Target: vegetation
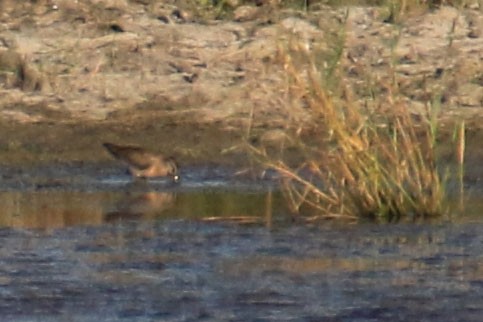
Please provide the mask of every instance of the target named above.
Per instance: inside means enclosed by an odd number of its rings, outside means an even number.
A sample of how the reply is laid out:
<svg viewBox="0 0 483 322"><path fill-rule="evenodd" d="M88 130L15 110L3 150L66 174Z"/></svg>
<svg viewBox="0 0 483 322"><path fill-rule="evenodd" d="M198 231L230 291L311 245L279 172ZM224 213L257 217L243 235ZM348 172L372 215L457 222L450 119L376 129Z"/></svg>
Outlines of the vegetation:
<svg viewBox="0 0 483 322"><path fill-rule="evenodd" d="M437 92L427 103L425 110L414 113L398 93L396 82L383 84L387 92L383 93L378 89L368 89L369 98L354 95L350 86L346 84L340 68L344 43L344 32L340 32L335 48L322 54L313 49L309 50L294 39L281 48L279 58L287 73L287 110L294 122L287 124L286 133L287 139L303 158L298 166L291 165L277 154L271 153L265 146L248 143L247 147L253 157L264 166L275 170L281 174L285 196L294 212L298 212L305 207L315 209L323 218L372 218L385 221L393 221L404 217L408 218L440 216L446 212L445 200L448 172L441 168L437 153L438 117L439 101ZM464 150L464 124L456 132L456 144L461 179L463 174ZM298 115L302 104L310 113L312 122L300 126ZM310 128L310 132L315 138L303 134L304 129ZM325 65L317 58L325 55Z"/></svg>
<svg viewBox="0 0 483 322"><path fill-rule="evenodd" d="M359 6L363 5L374 6L378 6L387 10L387 16L386 21L392 23L397 23L406 16L416 13L420 13L443 5L448 5L458 7L462 7L467 4L468 0L361 0L267 0L257 0L253 1L247 0L197 0L191 9L195 9L201 17L222 19L231 17L232 11L237 7L243 5L266 5L275 6L281 8L293 8L299 10L309 11L313 8L319 8L319 4L333 6Z"/></svg>

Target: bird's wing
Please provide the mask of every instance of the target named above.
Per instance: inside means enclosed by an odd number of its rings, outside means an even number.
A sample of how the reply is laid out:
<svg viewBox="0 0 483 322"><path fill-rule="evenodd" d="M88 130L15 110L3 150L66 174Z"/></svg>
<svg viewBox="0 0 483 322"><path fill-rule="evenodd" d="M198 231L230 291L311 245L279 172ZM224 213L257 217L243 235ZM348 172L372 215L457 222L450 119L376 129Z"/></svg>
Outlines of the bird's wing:
<svg viewBox="0 0 483 322"><path fill-rule="evenodd" d="M125 162L134 167L141 169L145 169L151 166L152 162L152 154L143 149L139 147L131 146L121 146L113 144L107 143L103 143L104 147L115 157Z"/></svg>

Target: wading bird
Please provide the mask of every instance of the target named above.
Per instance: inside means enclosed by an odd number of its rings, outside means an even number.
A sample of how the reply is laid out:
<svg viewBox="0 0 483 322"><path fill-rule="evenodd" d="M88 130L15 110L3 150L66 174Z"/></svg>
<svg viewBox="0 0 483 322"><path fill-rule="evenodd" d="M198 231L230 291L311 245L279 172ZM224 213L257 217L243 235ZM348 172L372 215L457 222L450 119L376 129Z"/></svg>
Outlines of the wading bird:
<svg viewBox="0 0 483 322"><path fill-rule="evenodd" d="M109 151L111 155L127 164L129 171L133 177L137 178L170 177L175 182L179 181L178 169L178 165L173 157L165 157L161 155L150 152L140 147L134 146L123 146L110 143L103 143L103 146Z"/></svg>

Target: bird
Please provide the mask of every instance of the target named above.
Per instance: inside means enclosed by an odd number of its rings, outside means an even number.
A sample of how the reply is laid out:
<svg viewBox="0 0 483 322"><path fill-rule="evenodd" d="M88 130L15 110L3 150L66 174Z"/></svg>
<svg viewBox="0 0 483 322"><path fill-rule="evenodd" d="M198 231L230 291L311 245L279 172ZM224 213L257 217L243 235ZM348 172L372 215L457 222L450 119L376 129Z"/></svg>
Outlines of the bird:
<svg viewBox="0 0 483 322"><path fill-rule="evenodd" d="M105 142L102 145L108 150L111 155L127 164L129 171L134 178L139 178L144 179L156 177L171 177L174 182L178 182L180 178L178 172L178 165L176 161L173 157L165 157L160 154L156 154L148 151L143 148L137 146L123 145L119 145Z"/></svg>

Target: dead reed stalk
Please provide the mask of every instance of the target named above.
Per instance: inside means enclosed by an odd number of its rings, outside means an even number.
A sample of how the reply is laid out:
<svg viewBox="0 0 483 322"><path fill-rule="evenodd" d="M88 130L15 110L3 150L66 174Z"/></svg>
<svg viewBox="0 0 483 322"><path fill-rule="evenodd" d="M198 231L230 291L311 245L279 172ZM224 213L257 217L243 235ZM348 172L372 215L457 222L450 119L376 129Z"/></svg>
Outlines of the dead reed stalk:
<svg viewBox="0 0 483 322"><path fill-rule="evenodd" d="M311 125L320 137L316 146L309 147L302 137L294 136L305 158L301 166L296 168L290 166L282 160L270 157L264 150L249 144L248 149L262 164L279 172L283 178L282 185L288 201L293 211L299 211L303 205L315 209L324 217L362 218L367 217L389 220L405 217L438 216L444 213L445 181L437 167L437 157L435 151L437 122L428 103L426 113L416 115L395 95L376 104L364 104L350 95L350 88L339 85L339 92L345 94L338 97L329 88L323 77L321 69L315 62L310 53L305 52L303 65L298 65L294 57L302 57L301 52L282 54L285 71L289 78L288 92L291 97L299 98L303 97L314 121ZM289 104L288 110L294 107Z"/></svg>

